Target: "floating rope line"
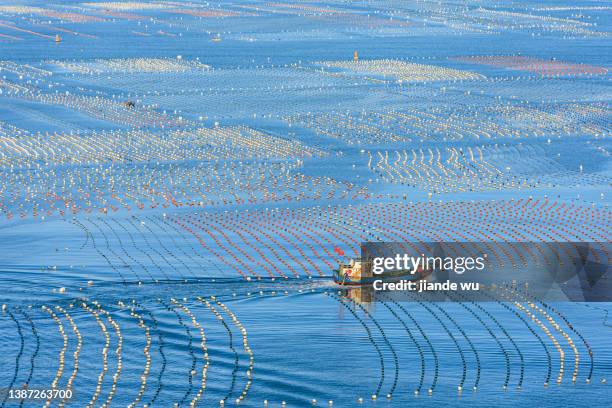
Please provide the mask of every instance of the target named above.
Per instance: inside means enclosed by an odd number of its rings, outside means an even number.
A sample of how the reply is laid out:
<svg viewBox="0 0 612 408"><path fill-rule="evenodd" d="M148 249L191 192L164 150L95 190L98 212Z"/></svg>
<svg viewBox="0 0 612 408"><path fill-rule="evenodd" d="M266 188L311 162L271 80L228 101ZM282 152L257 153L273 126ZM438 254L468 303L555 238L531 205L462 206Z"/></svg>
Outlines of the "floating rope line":
<svg viewBox="0 0 612 408"><path fill-rule="evenodd" d="M111 221L118 225L118 226L124 230L130 239L134 248L147 256L151 259L149 255L143 251L138 247L132 234L124 225L120 223L115 219L111 217ZM146 272L149 277L153 282L157 282L157 279L154 278L149 269L146 265L140 262L134 258L130 256L130 259L132 259Z"/></svg>
<svg viewBox="0 0 612 408"><path fill-rule="evenodd" d="M368 339L375 349L377 353L379 359L380 365L380 379L377 386L375 391L372 395L372 399L376 399L379 394L383 384L385 375L384 358L381 350L377 343L375 342L372 334L370 328L366 324L349 305L343 302L342 299L333 294L326 292L323 293L328 296L337 301L345 307L355 318L364 328L367 334Z"/></svg>
<svg viewBox="0 0 612 408"><path fill-rule="evenodd" d="M274 255L274 257L288 269L293 272L295 277L299 277L299 274L295 270L276 249L280 249L287 250L280 243L255 224L247 220L243 220L249 227L244 231L256 240L258 244L263 246ZM260 264L256 261L230 238L224 231L227 227L221 221L217 220L219 228L214 223L204 218L204 224L201 228L207 227L206 232L217 242L212 232L216 232L224 238L228 243L230 248L225 251L235 259L239 260L243 258L258 265ZM235 230L230 232L235 232L247 246L251 245L242 234ZM279 274L286 279L286 275L279 268L277 270ZM253 272L250 267L247 269L259 279L259 275ZM238 257L230 249L233 248L238 252ZM265 256L260 251L259 255L266 260ZM293 255L287 253L287 256L290 260ZM268 270L270 278L275 276ZM261 240L260 236L264 236L266 240ZM271 245L266 242L267 240L272 241ZM243 265L243 260L239 262ZM254 233L253 230L260 234ZM256 246L252 248L258 248Z"/></svg>
<svg viewBox="0 0 612 408"><path fill-rule="evenodd" d="M130 263L126 262L111 246L107 236L103 229L97 223L92 220L88 221L97 228L102 236L107 252L109 253L120 262L119 267L113 268L118 271L119 268L128 267L129 271L136 277L137 281L140 281L140 277L138 275L133 269ZM101 217L99 220L101 221Z"/></svg>
<svg viewBox="0 0 612 408"><path fill-rule="evenodd" d="M465 382L467 374L467 366L465 357L464 353L455 337L452 333L448 327L438 315L428 306L422 301L416 298L416 296L409 291L407 293L422 307L428 311L441 326L453 343L459 354L461 360L462 366L462 375L457 388L460 392L461 391Z"/></svg>
<svg viewBox="0 0 612 408"><path fill-rule="evenodd" d="M213 222L207 218L196 220L188 220L189 223L207 234L214 241L218 248L222 249L226 253L233 258L232 264L224 261L224 257L205 244L198 238L201 244L223 261L229 266L236 270L248 280L252 278L261 279L261 276L251 268L251 264L256 261L246 262L242 259L254 259L238 246L225 232L223 228L216 228ZM250 228L245 231L255 239L258 243L262 245L275 255L279 261L288 269L293 271L292 266L286 262L283 258L279 258L274 247L269 245L264 241L260 239L258 235L253 233ZM253 225L254 230L261 233L265 238L267 234ZM223 239L229 245L224 245L218 235ZM238 256L232 251L232 247L239 253ZM251 276L247 276L242 270L246 270ZM240 269L236 268L236 264L242 267ZM281 276L285 277L282 271L280 271Z"/></svg>
<svg viewBox="0 0 612 408"><path fill-rule="evenodd" d="M238 397L236 401L239 402L243 401L245 399L252 384L253 379L254 359L254 354L248 342L248 338L246 329L244 327L233 312L224 304L212 296L211 299L215 300L216 304L231 318L234 325L238 328L242 335L243 339L243 347L249 358L249 362L248 367L246 373L247 381L241 393Z"/></svg>
<svg viewBox="0 0 612 408"><path fill-rule="evenodd" d="M122 368L122 353L123 337L119 326L112 317L109 312L102 308L98 301L91 302L96 305L101 313L105 315L109 323L113 328L117 337L117 346L115 350L115 354L117 359L117 366L116 371L112 378L111 390L110 391L105 402L102 405L103 408L109 406L115 394L118 381L121 374Z"/></svg>
<svg viewBox="0 0 612 408"><path fill-rule="evenodd" d="M237 235L246 246L253 249L257 254L263 260L276 270L279 275L284 277L282 271L273 263L269 259L258 246L261 246L271 252L287 269L292 267L283 259L279 257L277 251L271 246L264 241L256 234L250 231L243 231L252 237L259 245L253 245L240 230L230 227L218 220L220 226ZM250 258L246 258L250 261L263 268L273 280L275 277L274 273L264 264L257 260ZM245 252L244 257L248 256ZM261 235L265 234L263 231ZM276 244L279 246L277 241Z"/></svg>
<svg viewBox="0 0 612 408"><path fill-rule="evenodd" d="M146 325L142 316L135 311L133 306L130 310L130 316L134 317L137 321L138 327L144 330L145 336L145 345L143 351L146 360L144 369L140 377L141 381L140 387L138 393L136 397L128 406L130 408L134 408L141 400L145 392L147 384L147 379L150 371L151 365L151 357L150 353L151 343L150 328Z"/></svg>
<svg viewBox="0 0 612 408"><path fill-rule="evenodd" d="M106 262L111 268L113 271L117 272L120 277L121 277L123 283L127 285L127 282L125 278L119 269L118 269L113 265L105 254L99 249L97 245L94 237L92 233L81 223L77 220L76 219L72 221L74 223L82 228L87 232L88 232L91 238L92 242L92 244L95 250ZM89 222L93 223L92 221Z"/></svg>
<svg viewBox="0 0 612 408"><path fill-rule="evenodd" d="M520 361L520 370L519 374L518 387L522 387L524 376L525 366L524 361L524 357L520 349L516 343L513 338L502 325L497 318L495 318L492 314L477 303L473 302L474 305L485 313L486 313L489 318L495 322L495 323L501 330L508 339L514 348L519 357ZM460 296L464 296L461 293Z"/></svg>
<svg viewBox="0 0 612 408"><path fill-rule="evenodd" d="M143 280L135 270L132 265L137 263L135 259L129 254L124 246L122 241L120 237L115 230L104 218L100 218L101 222L106 225L113 234L118 242L121 249L125 257L131 260L131 262L127 262L120 256L116 255L123 265L127 266L129 268L133 275L135 275L139 283ZM108 239L107 241L106 241L108 246ZM104 236L106 240L106 236L104 235Z"/></svg>
<svg viewBox="0 0 612 408"><path fill-rule="evenodd" d="M159 245L167 254L169 256L177 262L179 263L195 278L194 274L190 267L167 248L159 238L158 234L154 233L152 229L143 221L141 221L141 225L154 236ZM162 256L164 260L172 266L175 271L180 274L182 279L186 280L185 276L176 267L174 263L169 263L166 258ZM162 255L159 251L155 251L161 256ZM135 219L138 220L138 218Z"/></svg>
<svg viewBox="0 0 612 408"><path fill-rule="evenodd" d="M420 362L420 375L418 385L415 390L415 394L419 394L423 386L424 379L425 373L425 362L424 353L421 346L416 340L414 336L405 322L388 304L381 300L381 304L387 308L392 314L400 323L404 328L411 340L415 345L419 354ZM386 297L381 294L381 298L386 298Z"/></svg>
<svg viewBox="0 0 612 408"><path fill-rule="evenodd" d="M483 319L470 308L462 302L456 302L460 305L477 319L479 322L487 331L496 343L504 355L506 371L505 376L504 384L503 386L506 390L509 383L511 371L510 370L510 360L509 355L507 351L499 339ZM448 294L449 298L452 298L449 292Z"/></svg>
<svg viewBox="0 0 612 408"><path fill-rule="evenodd" d="M561 318L569 329L573 332L580 338L588 352L590 362L589 367L589 371L586 380L587 384L591 381L592 375L594 368L594 358L592 350L589 344L579 331L578 332L565 316L552 306L542 301L539 301L544 307L552 311ZM575 355L575 367L572 379L573 382L576 382L577 377L578 373L578 363L579 359L577 347L571 347L574 351ZM526 291L524 292L531 298L535 300L535 298ZM570 345L574 345L573 341L571 341ZM568 343L571 339L570 337Z"/></svg>
<svg viewBox="0 0 612 408"><path fill-rule="evenodd" d="M498 302L508 310L515 314L525 325L528 329L538 340L544 349L547 359L547 373L545 379L546 384L550 383L552 372L552 358L549 350L544 341L541 337L525 319L522 315L503 302ZM501 290L508 290L503 286L497 288L501 296L502 296L514 305L514 302L510 296L504 293L501 293ZM524 310L514 306L521 311L526 314ZM486 296L493 297L486 292Z"/></svg>
<svg viewBox="0 0 612 408"><path fill-rule="evenodd" d="M60 379L63 374L64 369L65 365L65 355L68 345L68 337L65 332L63 325L60 318L48 307L43 305L42 310L48 313L58 326L58 329L62 336L63 340L63 345L59 355L59 366L54 378L51 384L51 389L56 390ZM51 398L48 398L45 403L44 407L49 407L51 403Z"/></svg>
<svg viewBox="0 0 612 408"><path fill-rule="evenodd" d="M157 381L157 387L153 396L149 402L145 405L149 406L153 405L161 392L163 387L162 379L167 365L167 360L165 354L163 350L165 346L165 342L162 333L161 329L159 327L158 322L153 313L146 308L142 305L134 302L133 305L141 309L143 313L147 314L152 323L153 330L157 333L158 341L158 351L161 356L161 368L158 374Z"/></svg>
<svg viewBox="0 0 612 408"><path fill-rule="evenodd" d="M81 245L79 248L79 250L83 250L88 243L89 242L89 238L90 232L86 229L84 229L85 235L85 240ZM68 222L74 225L79 225L75 223L77 222L72 221L68 221L64 219L64 221ZM82 226L81 228L83 228Z"/></svg>
<svg viewBox="0 0 612 408"><path fill-rule="evenodd" d="M264 229L276 234L282 239L284 243L290 243L299 253L302 249L295 246L295 244L282 234L280 229L274 229L270 224L269 226L270 221L269 217L264 219L259 219L260 223L258 224L250 220L242 220L263 235L284 252L292 260L302 268L307 276L311 275L307 267L297 258L283 245L281 244L269 234L264 231ZM290 267L296 278L300 275ZM310 262L316 271L317 266ZM281 262L284 261L280 257Z"/></svg>
<svg viewBox="0 0 612 408"><path fill-rule="evenodd" d="M315 257L321 260L323 260L310 243L310 239L306 239L302 238L307 234L298 234L294 232L293 228L286 228L282 225L278 219L275 219L273 223L271 223L275 228L283 230L293 237L297 241L299 245L297 246L292 243L292 246L299 252L301 256L305 258L308 263L318 272L319 276L325 276L323 272L318 265L310 259ZM309 256L303 251L302 247L306 247L312 251L313 256ZM309 277L310 273L306 272ZM269 219L268 222L272 222ZM325 263L329 266L329 263Z"/></svg>
<svg viewBox="0 0 612 408"><path fill-rule="evenodd" d="M193 221L188 218L183 223L181 218L174 221L197 238L200 244L209 251L211 252L230 268L232 268L247 280L249 280L253 277L258 278L259 275L256 274L249 265L245 263L223 244L219 240L211 231L205 228L204 224L198 221ZM218 248L219 248L229 255L233 257L234 262L227 261L224 256L208 245L205 242L200 235L188 226L185 224L189 224L209 235L215 242ZM245 274L242 269L248 271L250 275ZM238 268L237 265L239 265L243 268Z"/></svg>
<svg viewBox="0 0 612 408"><path fill-rule="evenodd" d="M556 338L552 334L548 328L536 317L536 315L526 308L518 301L514 301L514 305L528 315L544 332L550 339L559 354L559 359L560 369L557 380L559 383L562 378L563 374L564 360L564 352ZM545 381L544 386L548 386L550 384ZM510 293L516 294L516 292L512 291Z"/></svg>
<svg viewBox="0 0 612 408"><path fill-rule="evenodd" d="M15 366L13 376L8 387L3 399L1 406L4 407L9 395L8 389L9 390L13 388L18 376L19 372L19 367L21 358L23 354L25 345L25 341L21 326L19 322L15 317L13 313L9 310L8 312L9 316L16 326L20 341L20 346L19 351L15 357Z"/></svg>
<svg viewBox="0 0 612 408"><path fill-rule="evenodd" d="M106 327L99 315L99 313L92 308L88 306L86 302L82 302L81 305L83 308L93 315L101 330L104 336L105 340L102 352L103 362L103 369L99 375L95 391L86 407L88 408L92 408L99 397L101 391L104 378L108 369L108 352L110 345L110 336Z"/></svg>
<svg viewBox="0 0 612 408"><path fill-rule="evenodd" d="M162 274L169 282L170 278L155 260L153 260L153 259L149 253L144 251L138 247L138 250L142 253L146 255L149 259ZM133 228L139 232L142 236L146 244L152 252L156 252L150 244L147 238L146 239L146 235L141 232L133 221L133 220L129 218L128 217L127 222L131 224ZM136 247L135 241L133 240L135 247Z"/></svg>
<svg viewBox="0 0 612 408"><path fill-rule="evenodd" d="M612 327L612 325L611 325L607 323L609 312L609 310L605 309L605 313L604 318L602 324L603 325L607 327ZM592 361L592 356L591 359ZM591 364L592 366L592 363Z"/></svg>
<svg viewBox="0 0 612 408"><path fill-rule="evenodd" d="M462 335L469 345L471 350L474 355L476 363L476 374L473 389L475 390L478 388L481 374L481 364L478 352L473 343L469 337L463 329L457 322L444 308L440 307L437 303L433 302L432 304L445 315L448 320L452 322ZM461 383L459 391L462 391L463 386Z"/></svg>
<svg viewBox="0 0 612 408"><path fill-rule="evenodd" d="M115 219L112 220L122 227L129 235L133 245L134 245L134 248L147 257L155 267L159 270L166 280L171 280L170 278L162 268L153 258L150 253L144 250L136 244L134 237L130 231L125 226ZM128 218L127 221L133 228L140 232L131 219ZM158 279L153 278L155 282L158 282ZM145 244L149 244L148 243L145 239ZM148 245L150 249L150 245Z"/></svg>
<svg viewBox="0 0 612 408"><path fill-rule="evenodd" d="M174 223L170 222L166 219L165 213L162 219L157 221L159 225L164 225L169 228L176 232L177 236L180 236L185 245L189 247L192 251L195 256L203 260L206 260L202 256L196 249L193 245L193 243L189 241L184 233L182 233ZM201 264L195 260L193 256L189 255L183 250L183 246L179 245L174 240L176 248L180 248L183 253L192 260L193 263L200 267L201 267ZM155 221L155 217L150 217L152 221L156 222Z"/></svg>
<svg viewBox="0 0 612 408"><path fill-rule="evenodd" d="M514 341L507 331L491 313L474 301L469 301L470 304L482 312L498 326L504 334L510 341L516 350L521 361L519 380L519 385L522 384L525 371L525 363L523 357L523 355ZM503 387L505 391L507 389L510 382L510 355L503 345L501 341L489 327L487 324L485 327L489 333L493 338L504 354L504 358L506 361L506 376ZM468 299L461 293L457 292L456 295L465 301ZM482 324L484 325L484 320L479 319Z"/></svg>
<svg viewBox="0 0 612 408"><path fill-rule="evenodd" d="M412 322L419 331L421 335L427 343L431 353L434 360L434 374L430 388L428 390L428 394L432 394L437 384L439 373L439 359L434 347L429 338L421 326L405 308L401 305L392 299L387 297L388 300L402 311ZM420 389L416 391L420 391ZM417 394L419 393L415 392Z"/></svg>
<svg viewBox="0 0 612 408"><path fill-rule="evenodd" d="M175 248L183 254L187 258L193 263L196 264L192 256L187 253L176 241L164 223L161 222L154 217L153 216L144 218L152 223L162 230L165 236L169 237L173 244ZM197 276L194 274L193 269L181 261L185 266L192 276L197 279ZM200 267L200 265L197 266Z"/></svg>
<svg viewBox="0 0 612 408"><path fill-rule="evenodd" d="M388 394L387 393L387 398L391 398L396 387L398 382L399 376L399 360L396 352L383 329L381 324L360 304L349 298L348 300L358 307L375 325L379 330L393 357L395 369L393 382L390 390Z"/></svg>
<svg viewBox="0 0 612 408"><path fill-rule="evenodd" d="M30 359L30 369L27 377L24 383L23 388L28 388L32 379L34 373L35 367L35 361L40 349L40 336L31 317L25 311L21 311L27 321L29 322L31 330L35 340L36 345L33 353ZM25 400L23 397L20 401L20 407L23 407Z"/></svg>
<svg viewBox="0 0 612 408"><path fill-rule="evenodd" d="M161 220L164 224L172 228L182 239L188 247L190 247L195 256L199 258L205 262L211 264L220 272L222 276L226 276L226 272L216 264L210 260L203 257L201 253L197 251L192 242L187 239L186 234L182 233L174 223L168 221L165 217ZM201 268L202 266L198 262L198 266ZM192 235L194 233L190 232Z"/></svg>
<svg viewBox="0 0 612 408"><path fill-rule="evenodd" d="M78 328L73 319L67 311L59 306L55 306L55 309L59 312L63 313L70 325L77 339L77 343L75 351L73 353L74 362L73 366L73 370L67 382L65 389L72 391L73 387L73 383L77 375L79 367L79 356L81 351L82 345L82 337ZM64 407L67 399L65 396L59 404L60 408ZM72 304L69 306L72 307Z"/></svg>
<svg viewBox="0 0 612 408"><path fill-rule="evenodd" d="M210 362L204 329L190 310L185 306L174 299L171 299L172 303L176 305L182 309L184 313L188 315L194 327L199 330L201 340L200 344L202 351L204 362L201 372L201 376L202 378L200 387L197 393L190 402L190 407L195 407L202 395L206 387L206 382L207 372ZM192 365L192 369L190 378L195 377L196 373L195 369L195 365Z"/></svg>
<svg viewBox="0 0 612 408"><path fill-rule="evenodd" d="M237 352L234 347L233 342L233 336L232 332L227 324L224 320L222 315L211 305L209 301L201 298L198 298L202 303L206 305L215 316L221 323L224 327L226 331L228 336L229 348L234 356L234 363L231 375L231 384L228 391L225 396L221 399L222 403L228 400L233 392L235 386L236 380L236 374L238 370L239 366L239 357Z"/></svg>
<svg viewBox="0 0 612 408"><path fill-rule="evenodd" d="M574 372L572 378L572 382L576 382L579 364L579 358L578 351L571 338L545 309L545 307L538 306L534 301L529 299L526 295L514 288L514 292L521 295L531 308L537 311L546 318L551 326L564 337L569 346L572 348L575 358ZM559 385L562 381L564 373L564 361L565 353L559 344L561 360L560 361L560 366L559 375L557 379Z"/></svg>
<svg viewBox="0 0 612 408"><path fill-rule="evenodd" d="M593 354L592 350L586 341L587 340L583 340L588 351L590 360L590 367L589 374L586 380L587 383L590 383L594 367ZM602 325L606 327L612 327L612 325L607 323L608 319L609 311L608 309L602 309L598 307L594 307L589 305L585 303L584 306L594 309L601 310L605 312L602 321ZM581 334L577 331L576 333L582 338Z"/></svg>
<svg viewBox="0 0 612 408"><path fill-rule="evenodd" d="M191 393L193 386L193 376L195 372L196 363L196 359L193 347L193 337L189 328L184 322L183 319L174 307L161 300L158 300L168 311L173 312L186 334L188 339L188 352L191 358L191 368L189 372L188 381L189 386L187 390L181 399L178 405L183 405Z"/></svg>

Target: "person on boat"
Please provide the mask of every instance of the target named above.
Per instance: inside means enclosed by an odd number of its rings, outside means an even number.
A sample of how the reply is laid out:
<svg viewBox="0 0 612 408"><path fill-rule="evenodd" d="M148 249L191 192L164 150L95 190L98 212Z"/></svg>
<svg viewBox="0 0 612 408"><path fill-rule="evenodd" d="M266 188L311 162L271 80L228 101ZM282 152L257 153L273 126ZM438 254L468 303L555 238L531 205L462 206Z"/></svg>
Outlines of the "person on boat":
<svg viewBox="0 0 612 408"><path fill-rule="evenodd" d="M350 278L352 274L352 269L345 269L343 276L343 281L350 280Z"/></svg>

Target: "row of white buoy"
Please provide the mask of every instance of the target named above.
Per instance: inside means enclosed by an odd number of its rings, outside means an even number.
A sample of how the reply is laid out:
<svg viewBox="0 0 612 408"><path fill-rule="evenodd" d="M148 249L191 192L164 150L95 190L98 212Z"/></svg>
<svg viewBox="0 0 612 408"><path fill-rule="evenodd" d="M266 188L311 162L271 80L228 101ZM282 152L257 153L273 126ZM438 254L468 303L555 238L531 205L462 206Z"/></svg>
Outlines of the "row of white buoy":
<svg viewBox="0 0 612 408"><path fill-rule="evenodd" d="M68 61L52 60L45 62L51 65L70 72L92 75L111 74L163 73L165 74L174 73L199 72L208 70L209 66L201 63L197 60L188 60L181 58L122 58L118 59L98 59L91 61Z"/></svg>
<svg viewBox="0 0 612 408"><path fill-rule="evenodd" d="M514 55L496 55L494 56L483 56L461 57L456 59L463 62L482 64L522 71L528 71L538 73L544 77L582 76L583 75L591 76L598 75L606 75L608 71L606 68L574 63L557 61L556 59L550 60L526 56Z"/></svg>
<svg viewBox="0 0 612 408"><path fill-rule="evenodd" d="M273 159L298 160L326 157L329 153L321 149L309 146L299 141L279 137L245 126L232 126L234 127L195 128L187 130L161 131L128 130L92 132L81 134L56 133L14 135L12 128L0 132L7 134L0 139L0 166L16 170L26 167L36 167L40 169L57 164L89 164L172 162L188 160L254 160Z"/></svg>
<svg viewBox="0 0 612 408"><path fill-rule="evenodd" d="M274 200L292 194L287 199L304 199L308 196L323 196L329 188L346 192L352 186L346 183L341 184L327 176L306 176L294 171L304 163L300 157L321 157L324 152L243 127L231 128L201 129L192 133L180 132L162 136L158 139L149 135L138 140L145 133L137 131L125 133L91 134L91 144L88 137L74 136L42 138L20 139L27 156L9 149L0 162L4 161L9 174L2 204L4 210L21 214L25 211L31 212L34 217L97 210L113 212L120 208L128 209L147 206L213 205L227 199ZM169 161L205 160L189 166L174 164ZM54 167L55 164L84 164L85 167ZM259 161L263 159L286 159L281 161ZM199 150L193 146L214 146ZM150 147L161 141L155 151ZM149 162L140 166L132 162ZM34 142L39 148L26 145ZM0 156L4 153L0 141ZM16 190L15 185L26 185ZM123 166L119 162L130 161ZM91 190L100 192L92 195Z"/></svg>
<svg viewBox="0 0 612 408"><path fill-rule="evenodd" d="M407 151L375 151L377 162L373 163L372 151L368 151L368 168L378 174L383 181L406 185L436 192L464 192L471 191L537 188L541 184L539 180L532 177L521 176L520 174L535 174L540 177L548 173L556 173L565 169L556 161L542 159L543 152L531 145L506 146L501 149L497 145L488 147L468 147L464 150L453 147L445 149L444 155L437 147ZM512 169L506 164L513 163Z"/></svg>
<svg viewBox="0 0 612 408"><path fill-rule="evenodd" d="M44 305L40 308L44 311L48 313L55 322L62 337L63 341L63 345L60 351L59 356L59 365L54 377L51 383L51 389L55 391L58 387L59 381L63 374L65 366L65 355L67 350L68 344L68 338L61 320L53 311L52 309ZM52 400L50 395L45 402L45 407L49 407Z"/></svg>
<svg viewBox="0 0 612 408"><path fill-rule="evenodd" d="M73 384L78 372L79 366L79 358L83 342L82 340L82 336L78 328L71 315L64 309L59 306L54 307L58 312L63 313L66 318L71 326L72 329L77 340L77 344L73 353L73 370L66 384L66 390L72 392L73 388ZM67 401L67 398L63 398L59 405L60 408L64 407ZM69 307L72 308L74 304L70 304Z"/></svg>
<svg viewBox="0 0 612 408"><path fill-rule="evenodd" d="M113 327L115 334L117 338L117 346L114 353L117 361L116 364L116 370L112 377L111 389L103 406L109 406L116 392L118 382L122 371L123 365L122 355L123 343L123 336L121 332L119 324L114 320L109 312L101 307L101 305L96 301L91 302L96 306L101 313L105 315L109 324Z"/></svg>
<svg viewBox="0 0 612 408"><path fill-rule="evenodd" d="M81 307L93 315L104 337L104 344L102 352L102 370L98 376L96 386L93 394L87 405L87 408L93 408L101 393L104 379L108 370L108 353L110 346L110 335L100 315L96 308L90 306L85 302L81 302Z"/></svg>
<svg viewBox="0 0 612 408"><path fill-rule="evenodd" d="M560 383L564 368L563 351L558 342L554 343L554 334L534 315L537 313L545 317L549 324L558 332L563 334L563 330L559 323L555 321L549 313L534 302L524 298L524 304L518 301L512 303L523 312L548 335L560 352L560 377L556 382ZM209 300L201 297L197 299L210 309L217 319L223 319L220 313L213 306L213 302L230 317L235 325L240 328L243 335L245 348L250 356L250 364L247 374L250 381L252 372L252 354L246 338L246 331L234 314L215 296L211 296ZM74 321L66 309L55 305L54 310L63 315L70 324L77 339L77 345L73 354L74 360L73 374L69 378L66 386L70 389L79 367L79 355L82 344L81 335ZM137 320L139 327L145 329L146 344L143 352L146 357L147 362L141 378L141 390L144 390L151 360L150 355L151 339L142 316L131 306L130 315ZM50 308L42 305L42 310L50 315L57 325L63 339L64 344L60 353L60 368L56 374L56 379L60 378L66 363L64 358L68 348L68 336L58 315ZM94 308L90 309L84 302L83 307L95 316L97 314L106 316L109 324L117 330L113 319L108 320L110 313L102 308L98 302L92 301ZM192 325L195 317L184 304L173 298L172 303L178 307L192 319ZM263 292L259 295L277 295L278 291ZM121 335L119 330L119 343L116 352L120 355ZM571 347L573 343L570 336L564 336ZM365 400L360 396L355 402L362 404ZM320 402L313 398L310 402L314 406ZM250 382L241 395L246 396ZM245 397L236 399L235 403L240 404ZM118 302L119 307L124 308L127 306L122 302ZM326 402L330 406L334 404L334 400L330 400ZM379 396L374 394L371 400L377 400ZM606 378L601 378L601 384L606 383ZM221 400L219 405L224 406L226 402ZM67 308L72 309L74 304L69 304ZM264 407L270 403L265 399ZM284 290L283 294L288 295L288 291ZM571 380L575 383L575 374ZM4 304L3 311L8 308ZM59 406L64 406L63 401ZM184 297L183 302L188 301ZM520 295L520 291L515 293ZM194 323L194 327L199 327ZM143 396L139 392L139 397ZM280 405L286 406L286 403Z"/></svg>
<svg viewBox="0 0 612 408"><path fill-rule="evenodd" d="M601 103L541 104L513 103L498 101L492 103L489 101L485 104L467 104L463 102L460 106L440 105L427 108L413 108L391 109L381 111L300 113L293 115L284 115L283 119L291 126L305 127L313 130L320 137L338 139L350 145L369 145L390 144L398 142L425 141L461 142L502 139L519 139L537 137L591 136L599 137L610 133L610 127L606 118L608 108Z"/></svg>
<svg viewBox="0 0 612 408"><path fill-rule="evenodd" d="M147 384L147 380L150 372L152 359L150 352L152 340L151 341L150 328L146 324L142 315L136 312L135 307L130 307L130 316L136 319L138 327L145 331L145 345L143 349L143 353L145 357L145 364L140 378L141 382L138 392L135 398L128 406L128 408L134 408L139 404L145 392ZM126 306L121 303L120 301L119 306L122 307Z"/></svg>
<svg viewBox="0 0 612 408"><path fill-rule="evenodd" d="M97 9L121 11L147 11L161 10L171 8L175 6L161 2L147 2L125 1L112 1L110 2L86 2L81 4L89 8Z"/></svg>
<svg viewBox="0 0 612 408"><path fill-rule="evenodd" d="M329 68L337 68L352 72L370 75L375 75L395 78L397 81L410 83L417 82L446 81L455 80L477 80L484 79L486 76L473 72L459 70L440 66L419 64L400 60L389 59L367 60L361 60L355 61L321 61L316 64Z"/></svg>
<svg viewBox="0 0 612 408"><path fill-rule="evenodd" d="M186 306L175 299L171 299L171 303L179 307L190 319L194 328L198 330L200 334L200 345L204 361L201 371L201 384L196 394L190 402L190 407L195 407L200 399L206 387L207 370L208 370L210 364L210 360L208 352L208 346L207 346L205 333L203 328L191 311ZM190 373L193 378L196 375L195 370ZM188 299L184 299L185 302Z"/></svg>
<svg viewBox="0 0 612 408"><path fill-rule="evenodd" d="M233 324L237 327L241 334L243 347L248 356L248 365L246 373L247 381L240 394L235 401L238 405L245 399L252 384L253 379L254 359L254 354L248 342L247 332L245 328L234 313L224 304L214 296L211 296L211 301L214 301L231 319ZM198 296L198 300L202 302L209 307L211 307L210 302ZM218 318L222 318L221 314L217 314Z"/></svg>

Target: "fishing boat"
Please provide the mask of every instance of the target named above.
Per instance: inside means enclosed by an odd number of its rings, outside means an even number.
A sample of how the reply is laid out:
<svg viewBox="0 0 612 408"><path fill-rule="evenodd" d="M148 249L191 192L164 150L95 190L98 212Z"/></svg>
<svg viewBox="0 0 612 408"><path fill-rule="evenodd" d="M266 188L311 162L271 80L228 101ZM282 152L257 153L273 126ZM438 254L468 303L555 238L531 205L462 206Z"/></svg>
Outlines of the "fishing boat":
<svg viewBox="0 0 612 408"><path fill-rule="evenodd" d="M334 283L341 285L355 286L368 285L372 284L376 280L382 280L386 282L391 282L403 280L412 280L417 281L429 275L431 271L420 269L414 271L411 269L406 269L386 271L381 274L373 274L372 269L372 260L350 259L348 263L340 263L338 269L334 269L333 274Z"/></svg>

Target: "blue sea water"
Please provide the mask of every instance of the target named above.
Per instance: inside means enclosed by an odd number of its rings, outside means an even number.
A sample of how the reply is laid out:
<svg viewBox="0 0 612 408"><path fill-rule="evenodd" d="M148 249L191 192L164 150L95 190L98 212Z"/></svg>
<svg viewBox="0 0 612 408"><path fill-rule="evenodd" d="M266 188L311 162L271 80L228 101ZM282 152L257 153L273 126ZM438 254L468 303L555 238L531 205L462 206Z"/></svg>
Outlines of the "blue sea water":
<svg viewBox="0 0 612 408"><path fill-rule="evenodd" d="M67 406L220 406L312 406L419 406L609 406L612 365L610 301L545 304L516 295L520 306L506 301L432 303L417 296L412 302L369 302L356 291L340 291L330 278L338 247L351 256L361 240L483 240L488 237L505 240L609 241L612 227L609 206L610 182L610 4L605 2L399 2L395 1L270 3L265 1L107 3L100 5L59 0L49 3L2 0L0 4L0 278L0 367L0 388L72 388L74 396ZM441 68L481 74L485 79L396 80L395 76L321 67L328 61L351 61L356 50L361 61L388 59L426 65L430 74ZM603 69L599 74L545 76L540 72L477 63L464 58L480 56L530 57L542 64L564 63ZM433 163L439 150L443 169L433 178L398 165L417 158L420 168ZM452 162L454 157L467 157L468 148L478 156L478 148L501 176L495 178L473 161ZM209 66L201 70L171 68L196 61ZM132 71L129 64L140 58L154 65ZM1 399L0 406L18 406L20 402ZM22 406L44 406L45 400L29 401ZM399 205L392 217L384 214Z"/></svg>

